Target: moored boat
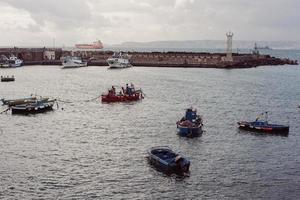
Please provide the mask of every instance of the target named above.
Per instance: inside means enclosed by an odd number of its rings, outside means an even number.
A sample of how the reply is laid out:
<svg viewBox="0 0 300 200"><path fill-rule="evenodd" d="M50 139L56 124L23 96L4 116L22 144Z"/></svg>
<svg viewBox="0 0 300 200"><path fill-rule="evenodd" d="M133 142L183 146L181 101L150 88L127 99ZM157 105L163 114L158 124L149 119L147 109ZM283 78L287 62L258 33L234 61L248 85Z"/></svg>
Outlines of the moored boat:
<svg viewBox="0 0 300 200"><path fill-rule="evenodd" d="M269 124L268 121L268 112L263 113L257 117L255 121L250 122L246 121L241 121L237 122L240 129L244 129L245 130L259 132L270 133L287 135L289 132L289 126L283 125L273 124Z"/></svg>
<svg viewBox="0 0 300 200"><path fill-rule="evenodd" d="M23 60L18 58L14 55L12 53L8 59L5 55L1 55L0 58L0 68L11 68L18 67L22 66L23 62Z"/></svg>
<svg viewBox="0 0 300 200"><path fill-rule="evenodd" d="M50 100L46 101L37 101L34 103L23 104L12 106L11 107L12 114L31 114L42 113L48 111L53 110L53 106L56 101L57 100Z"/></svg>
<svg viewBox="0 0 300 200"><path fill-rule="evenodd" d="M123 54L122 52L117 53L115 52L112 56L112 57L107 59L107 63L109 64L109 68L112 69L119 69L132 67L131 62L130 64L129 57L131 57L127 54Z"/></svg>
<svg viewBox="0 0 300 200"><path fill-rule="evenodd" d="M12 54L10 57L8 63L9 61L10 67L18 67L22 66L23 62L24 61L20 59Z"/></svg>
<svg viewBox="0 0 300 200"><path fill-rule="evenodd" d="M136 91L132 83L130 87L127 83L125 90L122 86L122 90L121 91L117 93L114 86L111 87L113 88L109 90L106 94L102 94L101 97L101 101L105 103L121 102L132 101L136 101L140 100L144 98L143 93L141 89L137 90Z"/></svg>
<svg viewBox="0 0 300 200"><path fill-rule="evenodd" d="M15 81L15 77L13 76L10 77L6 76L7 77L1 76L1 82L11 82Z"/></svg>
<svg viewBox="0 0 300 200"><path fill-rule="evenodd" d="M177 153L174 152L170 147L164 146L160 146L156 147L153 147L148 150L148 159L151 164L160 170L161 170L168 173L185 174L189 173L190 161L185 158Z"/></svg>
<svg viewBox="0 0 300 200"><path fill-rule="evenodd" d="M202 129L203 125L201 116L197 115L197 110L192 108L188 108L187 110L186 108L186 112L184 117L176 123L177 125L177 130L179 135L185 137L196 137L202 134L203 130Z"/></svg>
<svg viewBox="0 0 300 200"><path fill-rule="evenodd" d="M1 99L1 100L4 106L5 105L6 105L10 107L10 106L14 106L23 104L34 103L38 101L43 102L47 101L50 99L47 97L43 97L31 96L31 97L16 99Z"/></svg>
<svg viewBox="0 0 300 200"><path fill-rule="evenodd" d="M71 56L67 56L62 58L62 69L77 68L81 67L85 67L87 66L87 62L83 61L82 60L80 57Z"/></svg>

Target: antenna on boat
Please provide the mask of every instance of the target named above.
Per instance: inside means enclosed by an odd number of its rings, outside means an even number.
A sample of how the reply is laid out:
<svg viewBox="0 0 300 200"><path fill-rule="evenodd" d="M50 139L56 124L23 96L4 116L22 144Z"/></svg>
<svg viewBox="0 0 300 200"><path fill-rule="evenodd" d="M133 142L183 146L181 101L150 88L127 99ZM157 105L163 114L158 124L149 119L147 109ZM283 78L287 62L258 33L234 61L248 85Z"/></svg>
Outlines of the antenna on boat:
<svg viewBox="0 0 300 200"><path fill-rule="evenodd" d="M265 119L267 123L268 121L268 111L266 111L265 114Z"/></svg>

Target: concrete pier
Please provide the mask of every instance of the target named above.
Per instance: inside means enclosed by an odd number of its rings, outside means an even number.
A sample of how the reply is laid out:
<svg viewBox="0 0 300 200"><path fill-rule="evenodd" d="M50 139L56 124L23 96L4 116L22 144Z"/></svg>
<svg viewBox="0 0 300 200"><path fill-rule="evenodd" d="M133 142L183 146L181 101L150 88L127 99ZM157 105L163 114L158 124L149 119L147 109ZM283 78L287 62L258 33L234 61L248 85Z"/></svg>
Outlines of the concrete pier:
<svg viewBox="0 0 300 200"><path fill-rule="evenodd" d="M294 65L298 64L297 60L283 59L273 57L269 55L249 54L232 54L232 60L228 61L225 53L189 52L127 52L131 56L130 61L134 66L157 67L174 67L197 68L246 68L267 65L282 65L287 64ZM83 60L88 60L88 65L107 66L106 60L114 53L111 51L70 51L57 48L14 48L4 48L0 49L0 55L4 55L8 57L12 54L24 60L24 65L57 65L61 64L60 58L63 56L70 55L79 56L83 58Z"/></svg>

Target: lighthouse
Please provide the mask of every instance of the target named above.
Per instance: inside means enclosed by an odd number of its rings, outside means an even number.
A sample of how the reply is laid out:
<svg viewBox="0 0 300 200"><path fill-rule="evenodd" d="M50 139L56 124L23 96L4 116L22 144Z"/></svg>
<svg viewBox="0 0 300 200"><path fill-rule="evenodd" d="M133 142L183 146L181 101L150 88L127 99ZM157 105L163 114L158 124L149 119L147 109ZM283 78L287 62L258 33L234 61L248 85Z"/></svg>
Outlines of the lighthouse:
<svg viewBox="0 0 300 200"><path fill-rule="evenodd" d="M230 61L231 62L233 61L232 54L232 43L233 33L230 31L226 33L227 38L227 42L226 55L226 61Z"/></svg>

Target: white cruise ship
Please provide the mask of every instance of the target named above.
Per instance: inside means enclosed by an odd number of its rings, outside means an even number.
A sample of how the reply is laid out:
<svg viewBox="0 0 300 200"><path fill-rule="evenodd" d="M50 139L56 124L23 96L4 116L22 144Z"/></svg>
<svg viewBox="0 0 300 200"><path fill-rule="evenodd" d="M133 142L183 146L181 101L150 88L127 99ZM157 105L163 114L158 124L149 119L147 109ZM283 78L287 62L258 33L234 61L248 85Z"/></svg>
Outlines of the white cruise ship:
<svg viewBox="0 0 300 200"><path fill-rule="evenodd" d="M132 67L132 66L129 61L129 57L131 57L127 54L122 54L122 52L118 52L120 53L114 53L111 58L108 58L107 61L108 65L109 63L109 68L113 69L117 69L126 68Z"/></svg>
<svg viewBox="0 0 300 200"><path fill-rule="evenodd" d="M70 68L74 68L85 67L87 66L87 62L81 61L83 60L79 57L69 56L67 56L62 58L62 67L63 69Z"/></svg>

